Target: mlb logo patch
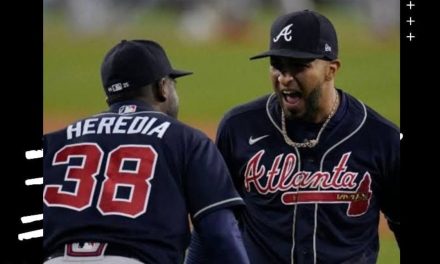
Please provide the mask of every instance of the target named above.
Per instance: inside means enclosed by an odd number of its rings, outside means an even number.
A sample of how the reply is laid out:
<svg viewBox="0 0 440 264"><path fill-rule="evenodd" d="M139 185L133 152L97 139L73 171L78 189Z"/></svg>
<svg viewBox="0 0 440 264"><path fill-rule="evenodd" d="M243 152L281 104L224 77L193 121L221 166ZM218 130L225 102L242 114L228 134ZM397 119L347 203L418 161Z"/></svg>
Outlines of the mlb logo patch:
<svg viewBox="0 0 440 264"><path fill-rule="evenodd" d="M118 113L120 114L131 113L136 112L136 110L137 106L135 105L124 105L120 107Z"/></svg>

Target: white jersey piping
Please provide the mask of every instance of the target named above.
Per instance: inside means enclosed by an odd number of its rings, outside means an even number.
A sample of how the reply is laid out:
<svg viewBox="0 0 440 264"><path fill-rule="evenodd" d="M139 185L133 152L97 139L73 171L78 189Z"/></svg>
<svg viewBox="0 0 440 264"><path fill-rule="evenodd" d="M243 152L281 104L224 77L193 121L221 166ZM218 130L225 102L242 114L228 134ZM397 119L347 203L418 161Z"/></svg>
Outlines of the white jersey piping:
<svg viewBox="0 0 440 264"><path fill-rule="evenodd" d="M193 215L193 218L195 218L202 213L207 210L214 207L230 202L235 201L242 201L242 198L238 197L234 197L236 198L232 198L217 202L207 206L201 209Z"/></svg>
<svg viewBox="0 0 440 264"><path fill-rule="evenodd" d="M360 130L360 129L365 123L367 117L367 113L365 105L359 100L358 100L361 105L363 109L364 115L363 119L359 125L354 131L344 138L332 146L324 153L322 158L320 162L320 169L322 172L325 157L335 148L342 143L347 140ZM318 263L317 262L316 240L317 222L318 203L315 203L314 221L313 244L313 252L314 264ZM292 235L291 263L294 264L294 259L295 237L295 230L296 216L297 204L295 204L294 214L293 218ZM281 129L276 123L270 114L269 107L270 102L275 93L272 93L267 100L266 105L266 112L268 117L276 129L281 133ZM295 146L295 151L298 157L298 170L300 170L301 162L299 152ZM299 192L299 186L296 191ZM320 190L320 188L317 189Z"/></svg>
<svg viewBox="0 0 440 264"><path fill-rule="evenodd" d="M297 204L294 205L294 210L292 220L292 238L291 259L291 264L294 264L294 260L295 240L295 234L296 220ZM282 131L280 127L275 122L270 114L269 107L270 102L275 93L272 93L267 100L266 105L266 112L268 117L276 129L281 133L282 133ZM297 147L293 147L295 150L297 157L298 163L297 161L298 166L298 170L301 170L301 159L300 154ZM296 189L297 193L299 192L299 185Z"/></svg>
<svg viewBox="0 0 440 264"><path fill-rule="evenodd" d="M367 113L365 105L360 101L358 100L362 107L364 112L364 116L361 122L357 128L351 133L347 136L329 148L323 155L320 164L320 171L322 171L325 157L334 149L345 141L347 140L359 131L364 124L366 120L367 116ZM312 263L316 264L317 262L316 240L317 224L317 216L319 203L315 203L314 223L313 242L313 250L314 262ZM318 192L320 189L320 187L318 187Z"/></svg>

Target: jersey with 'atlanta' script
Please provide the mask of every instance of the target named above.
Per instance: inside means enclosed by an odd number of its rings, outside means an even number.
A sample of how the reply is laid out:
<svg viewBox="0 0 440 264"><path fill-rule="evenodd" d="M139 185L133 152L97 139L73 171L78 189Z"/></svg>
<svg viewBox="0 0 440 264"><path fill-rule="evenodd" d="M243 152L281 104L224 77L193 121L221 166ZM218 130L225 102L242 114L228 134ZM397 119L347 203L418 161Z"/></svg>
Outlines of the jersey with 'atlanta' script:
<svg viewBox="0 0 440 264"><path fill-rule="evenodd" d="M281 110L275 95L266 96L233 109L225 115L218 130L216 142L230 170L234 183L246 204L246 209L239 216L240 226L251 263L257 264L270 263L376 263L379 248L378 237L378 227L380 211L384 213L398 240L400 232L400 148L399 129L368 107L348 94L338 90L341 100L339 108L323 131L318 144L312 148L295 148L286 143L281 132ZM290 120L287 123L288 136L296 142L315 138L322 125Z"/></svg>

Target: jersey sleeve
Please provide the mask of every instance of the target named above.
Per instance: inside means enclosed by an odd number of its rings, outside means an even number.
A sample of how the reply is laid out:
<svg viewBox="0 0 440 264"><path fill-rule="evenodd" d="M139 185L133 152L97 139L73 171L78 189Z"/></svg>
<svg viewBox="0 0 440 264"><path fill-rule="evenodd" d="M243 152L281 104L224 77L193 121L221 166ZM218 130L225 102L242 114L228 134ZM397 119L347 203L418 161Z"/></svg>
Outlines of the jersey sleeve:
<svg viewBox="0 0 440 264"><path fill-rule="evenodd" d="M400 141L396 140L393 138L392 142L392 146L389 151L386 155L388 157L387 162L384 169L384 174L381 191L381 209L385 216L387 220L388 224L390 228L393 232L400 247L400 214L401 216L400 207L400 190L401 186L400 181ZM398 133L395 137L399 137Z"/></svg>
<svg viewBox="0 0 440 264"><path fill-rule="evenodd" d="M400 207L400 157L398 158L396 157L397 160L393 160L392 167L389 172L390 174L385 183L385 188L389 192L384 196L386 197L384 203L382 211L383 211L387 220L388 224L390 228L394 233L397 242L400 248L400 214L401 216Z"/></svg>
<svg viewBox="0 0 440 264"><path fill-rule="evenodd" d="M235 218L232 212L227 209L222 209L205 215L199 219L194 224L194 229L192 235L191 241L185 263L187 264L210 263L212 264L217 263L239 263L248 264L249 262L248 256Z"/></svg>
<svg viewBox="0 0 440 264"><path fill-rule="evenodd" d="M231 180L229 172L221 155L211 140L204 138L195 142L188 161L186 173L187 177L185 183L185 189L188 200L189 211L193 219L196 219L207 213L223 208L245 204L235 189Z"/></svg>
<svg viewBox="0 0 440 264"><path fill-rule="evenodd" d="M242 182L243 182L237 174L238 169L234 162L233 153L234 155L233 148L233 137L229 127L228 119L223 119L221 122L217 131L216 140L216 145L223 157L231 174L234 185L240 192Z"/></svg>

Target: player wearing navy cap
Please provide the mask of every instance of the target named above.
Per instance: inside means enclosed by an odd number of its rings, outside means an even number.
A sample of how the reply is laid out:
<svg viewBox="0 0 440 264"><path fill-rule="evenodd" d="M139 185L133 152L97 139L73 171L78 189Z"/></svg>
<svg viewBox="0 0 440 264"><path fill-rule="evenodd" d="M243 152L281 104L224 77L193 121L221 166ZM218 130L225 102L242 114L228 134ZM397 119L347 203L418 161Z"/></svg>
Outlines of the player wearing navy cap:
<svg viewBox="0 0 440 264"><path fill-rule="evenodd" d="M399 129L363 103L333 85L340 64L336 32L332 24L327 18L316 12L306 10L280 16L272 25L270 37L270 50L251 59L270 57L270 74L274 93L237 107L228 112L220 123L216 141L230 170L234 183L246 203L246 209L239 216L239 222L250 261L254 264L281 263L376 263L379 246L378 234L379 212L383 211L398 241L400 237L400 152Z"/></svg>
<svg viewBox="0 0 440 264"><path fill-rule="evenodd" d="M192 73L173 69L162 47L154 41L140 40L127 41L123 40L107 53L101 66L101 76L110 109L101 113L70 124L64 129L44 136L44 251L47 264L79 262L107 263L182 263L190 240L189 213L195 228L201 234L202 242L219 261L225 263L249 263L233 213L231 208L243 204L233 185L225 163L213 142L202 133L176 120L178 109L178 99L174 79Z"/></svg>

